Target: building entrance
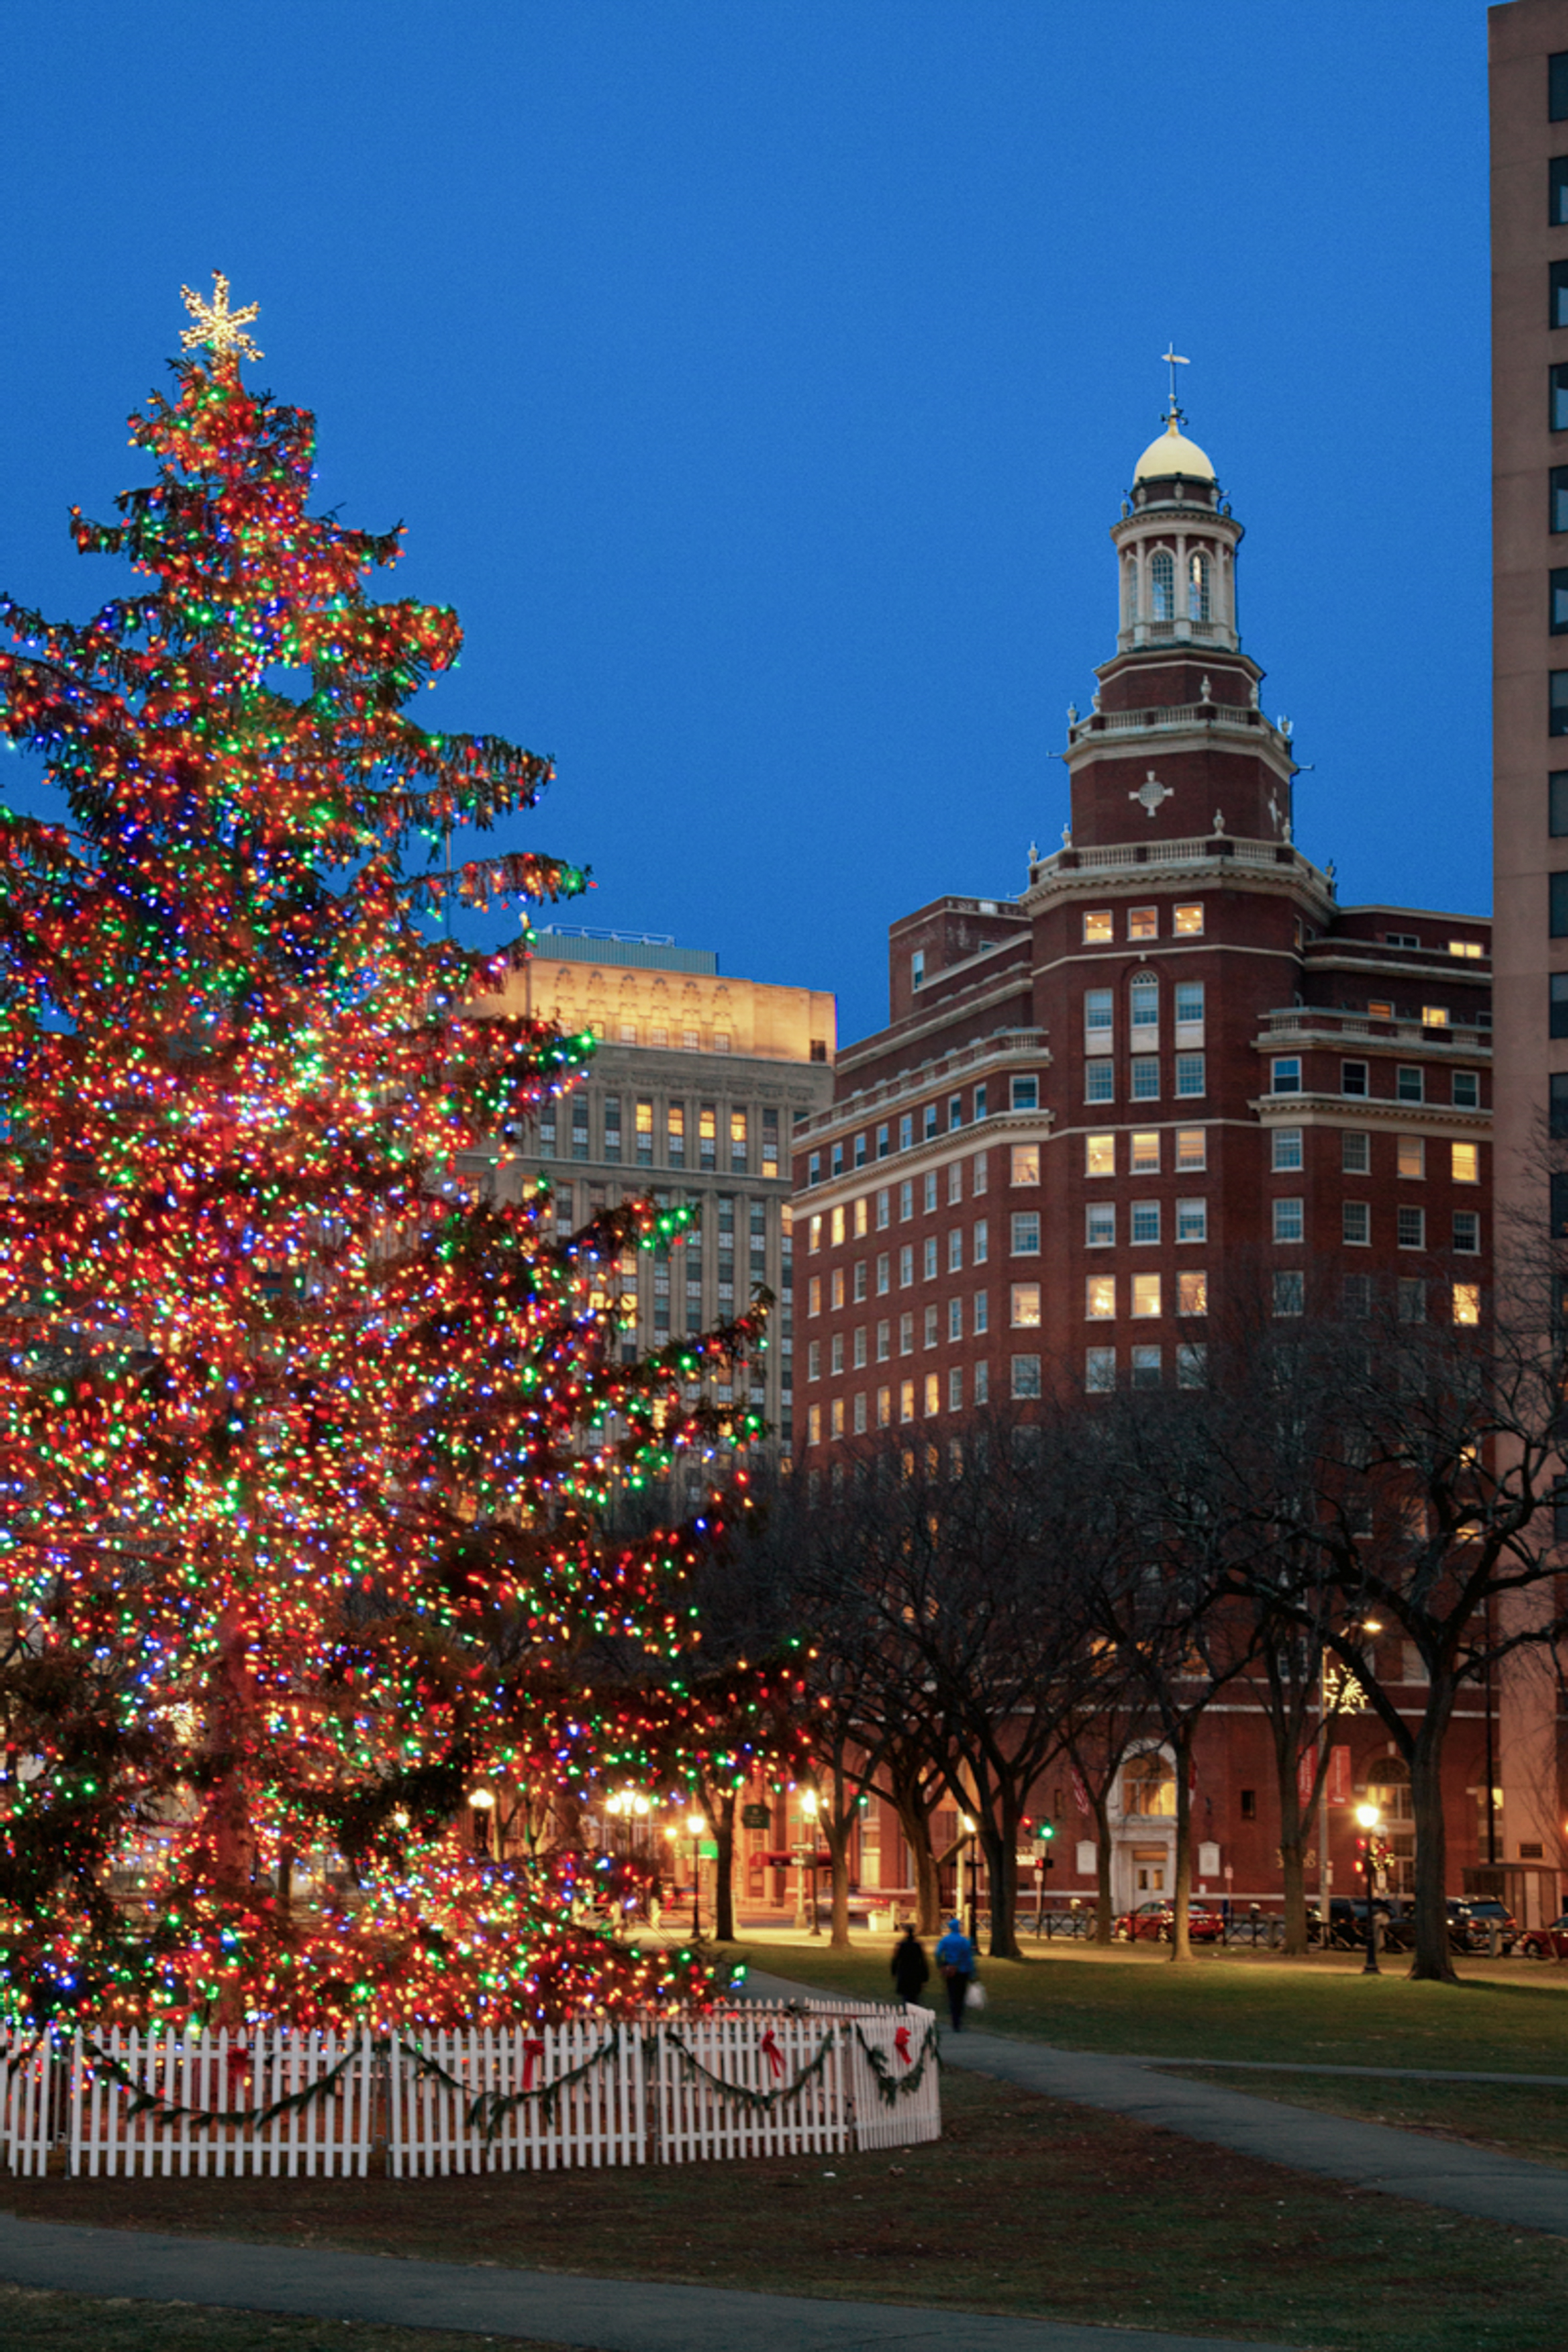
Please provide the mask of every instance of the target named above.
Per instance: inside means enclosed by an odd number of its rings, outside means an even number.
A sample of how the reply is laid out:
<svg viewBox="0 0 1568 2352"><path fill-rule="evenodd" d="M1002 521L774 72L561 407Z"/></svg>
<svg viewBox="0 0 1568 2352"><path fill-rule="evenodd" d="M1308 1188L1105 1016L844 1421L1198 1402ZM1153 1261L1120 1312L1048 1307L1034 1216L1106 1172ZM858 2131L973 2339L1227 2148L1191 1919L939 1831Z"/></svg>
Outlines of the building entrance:
<svg viewBox="0 0 1568 2352"><path fill-rule="evenodd" d="M1169 1858L1164 1848L1134 1849L1132 1858L1135 1890L1141 1895L1163 1894L1166 1890L1167 1872Z"/></svg>

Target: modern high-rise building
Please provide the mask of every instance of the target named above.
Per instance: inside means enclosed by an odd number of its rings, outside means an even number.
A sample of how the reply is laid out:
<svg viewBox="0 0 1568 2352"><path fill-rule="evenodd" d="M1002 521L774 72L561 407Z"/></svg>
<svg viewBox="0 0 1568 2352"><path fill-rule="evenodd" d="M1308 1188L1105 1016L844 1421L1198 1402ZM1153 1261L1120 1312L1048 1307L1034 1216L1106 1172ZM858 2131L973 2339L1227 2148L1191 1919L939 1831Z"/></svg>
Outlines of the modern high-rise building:
<svg viewBox="0 0 1568 2352"><path fill-rule="evenodd" d="M1489 11L1491 168L1494 631L1494 906L1498 1038L1495 1181L1499 1218L1543 1220L1549 1203L1549 1143L1568 1139L1568 0L1512 0ZM1508 1862L1568 1867L1563 1795L1532 1759L1563 1751L1557 1697L1550 1677L1513 1669L1503 1677L1501 1791ZM1560 1202L1551 1202L1559 1233L1564 1229Z"/></svg>
<svg viewBox="0 0 1568 2352"><path fill-rule="evenodd" d="M1382 903L1346 907L1296 839L1291 726L1264 711L1261 670L1238 636L1235 573L1243 529L1173 406L1110 527L1117 572L1116 639L1087 712L1068 712L1071 824L1015 898L943 897L891 926L889 1025L838 1051L831 1104L796 1130L796 1454L828 1473L856 1440L897 1431L943 1448L977 1408L1040 1398L1058 1381L1089 1391L1202 1383L1210 1320L1228 1284L1248 1307L1288 1319L1321 1307L1353 1318L1382 1296L1411 1320L1477 1320L1489 1274L1490 927L1479 917ZM1263 1717L1241 1701L1215 1709L1200 1738L1197 1877L1209 1893L1267 1895L1279 1885ZM1394 1822L1395 1886L1410 1883L1409 1773L1373 1717L1346 1726L1347 1768L1331 1834L1340 1891L1351 1887L1352 1790L1378 1793ZM1169 1888L1173 1805L1143 1758L1117 1799L1117 1899L1129 1901ZM1486 1859L1486 1724L1478 1692L1450 1742L1450 1850L1456 1873ZM1087 1892L1094 1865L1083 1822L1058 1821L1057 1893Z"/></svg>
<svg viewBox="0 0 1568 2352"><path fill-rule="evenodd" d="M549 1176L558 1230L569 1231L634 1192L700 1207L696 1229L673 1250L630 1255L622 1268L626 1286L638 1293L638 1318L627 1352L639 1353L733 1318L764 1284L778 1301L767 1351L754 1365L748 1397L787 1446L793 1410L792 1134L796 1123L819 1112L831 1096L837 1009L831 993L721 976L714 951L681 948L666 939L560 928L539 931L536 952L510 979L498 1010L549 1018L570 1034L591 1029L599 1042L584 1080L512 1140L499 1165L498 1183L515 1193L524 1181Z"/></svg>

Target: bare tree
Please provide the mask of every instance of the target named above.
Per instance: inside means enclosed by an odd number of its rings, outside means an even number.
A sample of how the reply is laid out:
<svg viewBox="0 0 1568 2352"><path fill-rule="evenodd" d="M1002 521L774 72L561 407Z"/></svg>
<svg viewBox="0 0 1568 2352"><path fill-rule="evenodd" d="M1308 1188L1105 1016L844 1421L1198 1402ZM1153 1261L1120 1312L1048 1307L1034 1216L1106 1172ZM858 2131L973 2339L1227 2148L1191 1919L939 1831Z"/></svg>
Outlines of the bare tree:
<svg viewBox="0 0 1568 2352"><path fill-rule="evenodd" d="M1445 1748L1461 1691L1490 1676L1503 1659L1552 1644L1564 1632L1561 1548L1553 1526L1562 1474L1562 1398L1568 1384L1568 1253L1541 1220L1510 1237L1492 1299L1431 1265L1418 1265L1352 1322L1315 1318L1294 1350L1291 1376L1303 1433L1292 1477L1273 1480L1259 1511L1270 1523L1237 1580L1274 1613L1310 1631L1356 1685L1409 1770L1415 1826L1415 1978L1453 1979L1446 1909L1447 1851L1442 1782ZM1405 1652L1420 1663L1422 1702L1411 1706ZM1228 1408L1239 1413L1247 1390L1238 1383Z"/></svg>
<svg viewBox="0 0 1568 2352"><path fill-rule="evenodd" d="M1066 1747L1095 1831L1096 1869L1095 1942L1108 1948L1113 1940L1114 1907L1111 1877L1114 1844L1110 1816L1111 1799L1122 1767L1135 1748L1147 1741L1153 1722L1142 1689L1131 1676L1121 1653L1112 1646L1096 1658L1096 1672L1066 1722Z"/></svg>
<svg viewBox="0 0 1568 2352"><path fill-rule="evenodd" d="M1085 1601L1095 1633L1121 1657L1130 1688L1140 1696L1171 1755L1175 1779L1175 1837L1171 1957L1189 1960L1194 1750L1202 1718L1221 1692L1247 1670L1256 1654L1257 1630L1228 1600L1228 1584L1251 1532L1229 1505L1225 1483L1215 1477L1209 1431L1213 1402L1206 1391L1133 1391L1093 1401L1093 1409L1082 1413L1076 1457L1096 1491L1097 1518L1112 1532L1100 1545L1085 1582Z"/></svg>
<svg viewBox="0 0 1568 2352"><path fill-rule="evenodd" d="M908 1652L924 1696L935 1764L954 1802L973 1815L987 1864L991 1900L990 1950L997 1957L1016 1957L1017 1847L1037 1781L1063 1744L1068 1718L1090 1671L1078 1566L1092 1505L1076 1470L1074 1415L1046 1409L1027 1421L998 1414L943 1453L923 1437L904 1440L885 1455L881 1514L892 1528L885 1602L889 1634Z"/></svg>

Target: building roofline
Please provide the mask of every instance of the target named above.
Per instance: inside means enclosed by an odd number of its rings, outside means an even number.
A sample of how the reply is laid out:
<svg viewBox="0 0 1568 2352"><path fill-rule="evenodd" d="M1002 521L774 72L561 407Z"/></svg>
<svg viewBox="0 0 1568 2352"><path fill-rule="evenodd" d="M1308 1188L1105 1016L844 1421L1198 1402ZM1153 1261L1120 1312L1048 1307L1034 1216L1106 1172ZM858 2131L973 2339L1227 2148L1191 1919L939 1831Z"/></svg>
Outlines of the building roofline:
<svg viewBox="0 0 1568 2352"><path fill-rule="evenodd" d="M1370 902L1339 903L1336 911L1341 919L1352 915L1380 914L1394 916L1410 916L1448 922L1468 923L1490 929L1493 919L1490 914L1466 913L1458 910L1404 905L1389 902Z"/></svg>

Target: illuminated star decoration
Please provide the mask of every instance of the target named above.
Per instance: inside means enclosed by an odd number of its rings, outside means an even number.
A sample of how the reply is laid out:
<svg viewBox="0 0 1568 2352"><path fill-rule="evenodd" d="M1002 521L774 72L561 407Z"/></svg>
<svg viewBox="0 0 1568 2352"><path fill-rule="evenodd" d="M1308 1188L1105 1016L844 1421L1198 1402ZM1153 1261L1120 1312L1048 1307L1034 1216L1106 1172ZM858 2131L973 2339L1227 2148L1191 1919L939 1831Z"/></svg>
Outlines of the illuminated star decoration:
<svg viewBox="0 0 1568 2352"><path fill-rule="evenodd" d="M258 305L254 302L232 313L229 308L229 281L222 272L215 271L214 299L210 304L189 287L182 286L181 295L195 324L181 332L182 349L188 350L206 346L217 360L243 357L257 362L264 355L243 329L258 318Z"/></svg>

